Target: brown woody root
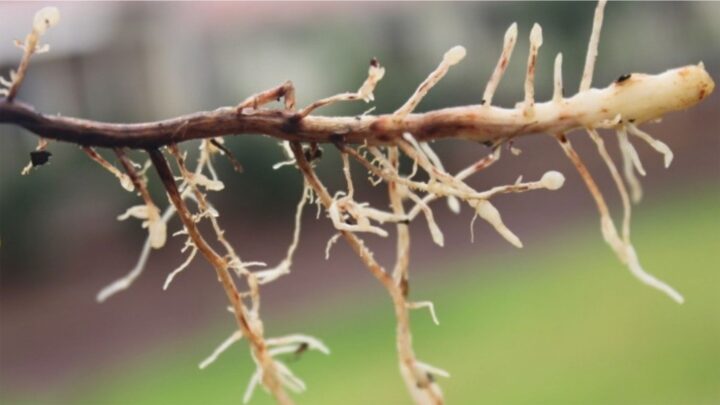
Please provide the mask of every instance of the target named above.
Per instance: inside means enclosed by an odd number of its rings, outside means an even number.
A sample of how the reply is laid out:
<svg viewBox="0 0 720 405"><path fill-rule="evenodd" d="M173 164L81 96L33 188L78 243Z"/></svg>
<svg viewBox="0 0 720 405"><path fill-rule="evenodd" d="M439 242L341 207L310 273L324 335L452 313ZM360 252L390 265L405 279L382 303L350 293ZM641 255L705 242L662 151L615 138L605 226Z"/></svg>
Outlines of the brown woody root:
<svg viewBox="0 0 720 405"><path fill-rule="evenodd" d="M243 335L248 339L259 366L264 372L262 379L263 384L273 395L279 404L292 404L293 402L280 383L275 366L267 351L266 345L261 333L255 329L249 319L249 315L242 301L229 270L227 261L223 258L205 241L190 214L180 194L171 171L162 153L156 149L149 149L148 153L168 194L170 200L175 207L185 228L200 252L213 267L229 301L231 302L238 326Z"/></svg>

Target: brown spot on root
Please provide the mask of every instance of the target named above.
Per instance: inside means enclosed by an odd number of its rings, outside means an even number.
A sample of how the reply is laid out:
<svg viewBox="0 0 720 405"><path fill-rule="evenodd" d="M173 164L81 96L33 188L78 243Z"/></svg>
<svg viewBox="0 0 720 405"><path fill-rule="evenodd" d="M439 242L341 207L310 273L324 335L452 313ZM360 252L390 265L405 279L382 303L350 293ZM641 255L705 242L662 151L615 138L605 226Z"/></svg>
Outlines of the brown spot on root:
<svg viewBox="0 0 720 405"><path fill-rule="evenodd" d="M399 285L402 295L407 298L407 297L409 293L409 283L407 278L403 277L400 281L400 285Z"/></svg>
<svg viewBox="0 0 720 405"><path fill-rule="evenodd" d="M292 361L298 361L304 352L306 352L309 348L309 344L306 342L302 342L293 353L294 357L293 357Z"/></svg>
<svg viewBox="0 0 720 405"><path fill-rule="evenodd" d="M373 132L384 132L389 125L388 124L389 118L385 117L377 119L369 125L369 130Z"/></svg>
<svg viewBox="0 0 720 405"><path fill-rule="evenodd" d="M373 57L370 62L370 66L375 67L379 67L379 62L377 58L375 57Z"/></svg>
<svg viewBox="0 0 720 405"><path fill-rule="evenodd" d="M344 223L350 225L355 225L357 224L357 220L355 218L348 214L346 214L344 219L343 220Z"/></svg>
<svg viewBox="0 0 720 405"><path fill-rule="evenodd" d="M464 116L464 121L457 122L455 121L445 121L437 122L428 120L425 124L421 125L414 135L419 138L431 138L438 137L436 138L446 137L452 134L457 134L464 131L469 132L476 129L473 123L475 115L471 114L466 115L468 116Z"/></svg>
<svg viewBox="0 0 720 405"><path fill-rule="evenodd" d="M339 148L342 149L346 142L345 140L345 136L341 134L336 133L332 133L329 138L331 142Z"/></svg>
<svg viewBox="0 0 720 405"><path fill-rule="evenodd" d="M432 84L428 82L423 82L416 92L420 93L424 93L428 92Z"/></svg>
<svg viewBox="0 0 720 405"><path fill-rule="evenodd" d="M501 69L505 69L508 63L508 59L504 57L503 59L502 57L501 63L500 65Z"/></svg>
<svg viewBox="0 0 720 405"><path fill-rule="evenodd" d="M285 119L281 127L282 131L289 134L294 134L298 132L300 128L300 123L303 117L299 114L293 114Z"/></svg>
<svg viewBox="0 0 720 405"><path fill-rule="evenodd" d="M316 142L312 142L308 148L303 148L304 156L307 161L312 162L321 158L323 154L323 151Z"/></svg>
<svg viewBox="0 0 720 405"><path fill-rule="evenodd" d="M531 61L528 67L528 71L530 74L534 74L535 69L536 65L536 61L537 57L536 54L533 54Z"/></svg>
<svg viewBox="0 0 720 405"><path fill-rule="evenodd" d="M631 78L632 74L623 74L614 82L617 84L618 84L622 83Z"/></svg>
<svg viewBox="0 0 720 405"><path fill-rule="evenodd" d="M474 165L474 170L479 171L480 171L488 167L492 162L490 159L483 159L479 161Z"/></svg>

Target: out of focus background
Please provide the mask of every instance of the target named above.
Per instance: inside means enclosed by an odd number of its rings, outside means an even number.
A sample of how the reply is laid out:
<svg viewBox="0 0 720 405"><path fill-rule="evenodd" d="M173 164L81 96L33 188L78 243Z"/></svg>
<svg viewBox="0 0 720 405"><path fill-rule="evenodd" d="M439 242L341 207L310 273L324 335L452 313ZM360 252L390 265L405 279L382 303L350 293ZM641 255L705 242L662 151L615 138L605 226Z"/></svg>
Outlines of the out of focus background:
<svg viewBox="0 0 720 405"><path fill-rule="evenodd" d="M518 140L521 156L505 153L502 160L470 182L479 189L540 176L547 170L560 170L568 177L564 189L498 197L495 204L527 247L517 250L478 220L474 243L470 243L469 209L455 217L438 201L435 213L447 239L444 249L432 245L424 221L413 223L412 298L435 301L441 326L436 327L426 312L413 313L414 344L421 359L450 371L452 378L441 382L449 403L720 404L720 98L717 91L699 106L643 127L675 150L673 165L665 171L661 157L640 141L635 143L646 168L645 198L633 213L633 240L645 268L683 292L687 302L681 306L636 281L603 243L594 204L554 140L542 135ZM376 56L388 70L376 93L376 112L387 113L403 103L452 45L463 44L469 53L425 99L418 110L477 103L500 52L504 30L516 20L521 34L508 73L494 100L506 107L521 99L529 30L534 22L542 24L544 37L536 78L538 100L550 98L553 56L563 51L567 93L578 86L595 3L111 3L61 3L62 22L44 37L52 52L35 57L18 98L44 112L119 122L155 120L236 103L251 94L290 79L296 84L299 106L338 92L357 89L365 78L369 59ZM253 368L244 343L237 344L205 371L196 365L235 329L210 267L199 258L164 292L161 288L166 275L183 261L179 237L151 255L146 271L131 288L98 305L96 292L134 267L146 233L134 222L117 222L114 218L139 200L71 144L51 143L51 164L20 177L37 138L14 127L0 125L0 401L9 404L158 404L239 403ZM334 352L329 357L310 352L289 364L310 386L297 400L309 404L409 403L395 364L393 316L388 297L349 249L339 242L326 262L323 247L333 231L328 220L315 220L313 207L304 214L302 237L293 273L264 288L262 313L269 337L300 331L323 339ZM716 3L612 3L607 6L594 82L600 88L627 72L654 72L702 61L716 81L720 76L720 5ZM274 139L243 136L225 139L246 169L239 175L222 158L216 163L227 190L209 196L221 213L221 223L243 259L278 263L291 239L293 210L301 190L301 179L292 167L274 171L271 165L285 158ZM11 42L26 35L39 4L1 3L0 8L0 72L4 75L19 62L20 52ZM607 171L586 134L570 135L620 218L619 199ZM488 153L482 145L450 141L434 144L449 170L455 171ZM328 148L318 170L333 191L343 186L338 155ZM362 198L384 206L385 190L368 185L359 167L354 167ZM386 266L392 265L394 241L366 238ZM359 102L323 109L326 114L360 114L369 107ZM253 399L254 404L272 403L261 390ZM606 134L611 152L620 160L612 133ZM155 186L156 202L165 199Z"/></svg>

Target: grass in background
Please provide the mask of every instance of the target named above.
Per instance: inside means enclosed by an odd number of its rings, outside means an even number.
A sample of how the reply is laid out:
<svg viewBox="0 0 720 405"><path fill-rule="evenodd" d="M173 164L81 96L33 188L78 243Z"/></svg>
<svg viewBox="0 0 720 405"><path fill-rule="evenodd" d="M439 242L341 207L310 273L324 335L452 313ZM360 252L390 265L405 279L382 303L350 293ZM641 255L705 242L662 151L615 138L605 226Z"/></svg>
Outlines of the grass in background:
<svg viewBox="0 0 720 405"><path fill-rule="evenodd" d="M413 298L435 300L441 325L435 327L426 311L413 312L415 346L421 360L451 371L452 378L441 382L449 403L536 404L720 404L720 194L709 194L700 199L669 201L637 211L633 239L646 269L676 287L686 298L686 304L679 306L660 293L641 285L622 267L602 241L593 216L581 234L565 235L518 260L468 259L437 269L435 274L414 279ZM307 319L269 320L271 336L280 323L286 333L300 331L322 338L334 352L329 357L312 352L289 364L310 388L296 400L305 404L409 404L396 364L392 307L379 289L367 297L352 292L345 301L323 306L322 312L308 312ZM201 372L196 364L215 347L229 330L227 326L183 347L170 347L165 352L149 354L141 362L88 381L85 392L66 392L50 401L89 404L239 404L252 369L244 343L226 353L213 365ZM272 400L263 391L257 391L251 404L272 404Z"/></svg>

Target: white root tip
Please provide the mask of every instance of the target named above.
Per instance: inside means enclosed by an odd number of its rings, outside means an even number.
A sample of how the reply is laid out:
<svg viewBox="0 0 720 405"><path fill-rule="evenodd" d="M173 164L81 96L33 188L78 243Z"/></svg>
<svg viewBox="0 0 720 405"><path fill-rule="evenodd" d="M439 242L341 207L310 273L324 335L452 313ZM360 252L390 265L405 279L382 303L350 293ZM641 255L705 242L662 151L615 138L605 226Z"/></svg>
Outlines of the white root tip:
<svg viewBox="0 0 720 405"><path fill-rule="evenodd" d="M665 147L665 151L660 152L664 154L664 165L666 169L669 168L674 156L672 151L667 147L668 146L664 144L662 145Z"/></svg>
<svg viewBox="0 0 720 405"><path fill-rule="evenodd" d="M492 225L498 233L510 243L518 248L522 248L523 245L520 239L511 231L504 224L498 210L487 200L479 200L475 205L476 211L478 215Z"/></svg>
<svg viewBox="0 0 720 405"><path fill-rule="evenodd" d="M627 264L632 274L642 282L645 284L662 292L679 304L684 303L684 297L674 289L672 287L648 273L644 271L640 264L633 246L629 245L625 245L628 263Z"/></svg>
<svg viewBox="0 0 720 405"><path fill-rule="evenodd" d="M179 267L174 270L167 276L163 286L163 290L166 291L176 276L186 268L187 268L194 258L198 250L193 247L193 249L189 255L183 263Z"/></svg>
<svg viewBox="0 0 720 405"><path fill-rule="evenodd" d="M548 171L541 178L540 182L546 189L551 190L556 190L561 188L565 182L565 178L563 174L557 171Z"/></svg>
<svg viewBox="0 0 720 405"><path fill-rule="evenodd" d="M141 274L144 269L150 254L151 248L149 239L146 239L135 267L126 275L105 287L97 294L96 299L97 303L102 303L115 294L130 287L136 278Z"/></svg>
<svg viewBox="0 0 720 405"><path fill-rule="evenodd" d="M423 301L419 302L412 302L407 304L408 309L416 309L427 308L430 314L434 324L439 326L439 320L436 314L433 302L429 301Z"/></svg>
<svg viewBox="0 0 720 405"><path fill-rule="evenodd" d="M454 196L448 196L447 199L447 203L449 208L451 212L455 214L459 214L461 210L461 206L459 200Z"/></svg>
<svg viewBox="0 0 720 405"><path fill-rule="evenodd" d="M679 304L684 302L683 296L667 284L644 271L639 262L636 252L631 244L620 239L614 226L611 219L604 215L601 219L601 229L604 239L611 247L619 258L622 263L626 265L632 274L634 276L643 283L664 293Z"/></svg>
<svg viewBox="0 0 720 405"><path fill-rule="evenodd" d="M163 247L166 241L167 235L166 223L158 217L149 221L149 233L151 246L155 249L159 249Z"/></svg>
<svg viewBox="0 0 720 405"><path fill-rule="evenodd" d="M664 163L665 169L669 167L672 161L674 156L672 151L668 145L654 138L647 133L641 130L633 124L629 124L628 127L630 133L642 139L646 142L659 153L663 154L664 158Z"/></svg>
<svg viewBox="0 0 720 405"><path fill-rule="evenodd" d="M452 48L445 53L443 59L447 64L451 66L455 65L461 61L466 55L466 49L462 46L459 45Z"/></svg>
<svg viewBox="0 0 720 405"><path fill-rule="evenodd" d="M500 228L495 227L497 230L506 240L517 248L523 248L523 244L521 240L511 231L506 227Z"/></svg>
<svg viewBox="0 0 720 405"><path fill-rule="evenodd" d="M122 214L117 217L117 220L122 221L132 217L139 219L147 219L149 215L148 212L148 207L145 205L136 205L129 208Z"/></svg>
<svg viewBox="0 0 720 405"><path fill-rule="evenodd" d="M535 23L531 31L530 36L530 41L533 46L539 47L542 45L543 41L542 29L540 25L537 23Z"/></svg>
<svg viewBox="0 0 720 405"><path fill-rule="evenodd" d="M243 396L243 404L247 404L251 399L255 389L260 382L262 375L262 369L258 368L252 375L245 392Z"/></svg>
<svg viewBox="0 0 720 405"><path fill-rule="evenodd" d="M331 249L332 247L342 235L341 233L337 233L331 237L328 241L326 245L325 252L325 260L329 260L330 256Z"/></svg>
<svg viewBox="0 0 720 405"><path fill-rule="evenodd" d="M117 172L120 173L118 177L121 185L126 191L130 192L134 191L135 187L130 178L127 174Z"/></svg>
<svg viewBox="0 0 720 405"><path fill-rule="evenodd" d="M196 185L204 187L207 191L220 191L224 189L224 184L222 181L208 178L208 177L201 173L193 173L192 180Z"/></svg>
<svg viewBox="0 0 720 405"><path fill-rule="evenodd" d="M517 23L515 22L510 25L510 26L507 30L504 36L504 43L506 44L512 41L512 42L516 41L518 33Z"/></svg>
<svg viewBox="0 0 720 405"><path fill-rule="evenodd" d="M441 247L445 246L444 245L444 236L441 230L440 229L434 221L435 220L429 220L428 223L432 239L435 244Z"/></svg>
<svg viewBox="0 0 720 405"><path fill-rule="evenodd" d="M60 19L60 15L59 10L55 7L46 7L41 9L35 14L33 24L33 30L41 35L45 33L48 29L58 24Z"/></svg>
<svg viewBox="0 0 720 405"><path fill-rule="evenodd" d="M224 341L205 359L198 366L201 370L205 368L211 364L225 351L231 346L238 341L242 339L242 335L238 330L232 334Z"/></svg>

